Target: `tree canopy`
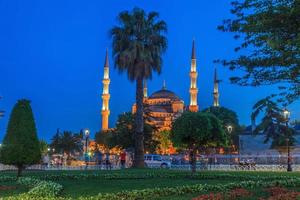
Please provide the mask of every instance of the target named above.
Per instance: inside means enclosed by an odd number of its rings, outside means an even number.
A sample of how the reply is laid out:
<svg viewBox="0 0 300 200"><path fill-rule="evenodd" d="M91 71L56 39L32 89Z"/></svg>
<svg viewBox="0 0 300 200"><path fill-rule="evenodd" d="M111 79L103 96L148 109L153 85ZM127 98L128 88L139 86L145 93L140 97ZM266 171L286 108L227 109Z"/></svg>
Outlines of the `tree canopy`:
<svg viewBox="0 0 300 200"><path fill-rule="evenodd" d="M239 136L238 136L241 132L242 131L242 127L240 126L237 114L233 111L227 108L223 107L217 107L211 106L211 107L204 109L203 112L205 112L210 113L216 116L221 122L226 133L231 137L231 141L230 142L234 144L236 147L240 145L238 145L239 140ZM231 134L228 130L229 125L230 126L232 126L232 131Z"/></svg>
<svg viewBox="0 0 300 200"><path fill-rule="evenodd" d="M66 153L69 160L69 157L73 154L77 152L82 152L83 148L82 137L80 134L73 133L70 131L66 131L60 132L58 129L56 133L52 138L51 141L52 141L50 145L53 150L54 148L54 153L59 153L61 154Z"/></svg>
<svg viewBox="0 0 300 200"><path fill-rule="evenodd" d="M238 53L236 58L228 60L221 60L221 62L232 70L240 70L244 75L230 78L232 82L243 86L255 86L277 84L280 91L277 94L281 95L278 100L285 103L290 103L299 98L300 94L300 22L300 0L241 0L237 1L233 1L231 12L234 15L233 19L224 20L223 25L219 26L220 31L229 32L234 33L234 38L243 42L234 50Z"/></svg>
<svg viewBox="0 0 300 200"><path fill-rule="evenodd" d="M18 176L20 176L23 168L28 165L31 165L39 163L41 159L41 154L34 117L30 104L30 100L22 99L17 102L14 107L11 113L8 124L7 131L4 137L2 145L0 149L0 159L1 163L11 165L15 165L18 169Z"/></svg>
<svg viewBox="0 0 300 200"><path fill-rule="evenodd" d="M119 23L118 25L112 28L111 33L113 50L113 54L115 62L115 66L121 73L126 72L130 81L136 81L136 109L135 132L134 136L135 140L135 150L133 164L134 167L144 167L144 137L143 133L144 127L144 121L143 116L144 112L143 103L143 81L146 79L152 78L152 72L160 73L162 66L162 53L164 53L167 47L167 41L165 34L167 30L167 26L165 22L159 19L159 14L156 12L151 12L147 13L143 10L135 7L131 12L127 11L121 12L118 17Z"/></svg>
<svg viewBox="0 0 300 200"><path fill-rule="evenodd" d="M134 147L134 134L135 118L134 114L130 113L129 111L118 116L118 119L116 123L116 127L114 129L104 132L98 132L95 137L96 142L99 144L103 144L109 148L118 147L125 149L133 149ZM145 151L147 151L151 153L154 153L156 148L158 144L159 143L153 139L155 128L150 125L146 123L144 127L145 147Z"/></svg>
<svg viewBox="0 0 300 200"><path fill-rule="evenodd" d="M278 105L268 97L266 98L261 100L256 103L253 108L253 112L251 118L254 120L258 118L261 113L263 115L261 121L256 127L254 131L255 134L262 133L266 136L265 137L264 143L266 143L270 141L271 140L272 141L271 146L271 148L276 148L285 147L286 145L286 139L289 139L289 145L293 145L295 141L295 138L293 137L294 133L294 129L289 127L286 125L287 119L284 119L282 112L283 112L283 109L279 108Z"/></svg>
<svg viewBox="0 0 300 200"><path fill-rule="evenodd" d="M188 149L191 153L190 155L192 167L192 171L195 172L195 161L196 163L195 157L196 151L203 147L211 147L222 146L227 145L227 137L220 121L217 117L212 114L208 113L200 112L184 112L181 116L174 121L172 128L171 134L171 138L175 147L178 147Z"/></svg>

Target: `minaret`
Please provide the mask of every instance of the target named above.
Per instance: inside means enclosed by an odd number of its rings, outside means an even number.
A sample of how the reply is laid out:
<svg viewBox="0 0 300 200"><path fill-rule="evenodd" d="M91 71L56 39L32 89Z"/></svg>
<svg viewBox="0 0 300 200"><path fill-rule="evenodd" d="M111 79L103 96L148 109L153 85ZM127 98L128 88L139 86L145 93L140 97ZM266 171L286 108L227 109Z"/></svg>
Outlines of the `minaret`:
<svg viewBox="0 0 300 200"><path fill-rule="evenodd" d="M144 84L143 93L143 97L146 98L148 97L147 90L147 82L148 81L144 80Z"/></svg>
<svg viewBox="0 0 300 200"><path fill-rule="evenodd" d="M163 80L163 85L162 89L165 90L166 90L166 82L167 81Z"/></svg>
<svg viewBox="0 0 300 200"><path fill-rule="evenodd" d="M191 77L190 94L190 100L189 111L196 112L199 110L197 103L198 88L197 87L197 76L198 74L196 68L196 57L195 46L195 42L193 39L192 49L191 64L190 79Z"/></svg>
<svg viewBox="0 0 300 200"><path fill-rule="evenodd" d="M218 85L219 81L217 77L217 70L215 67L214 78L214 88L213 95L214 99L213 106L215 107L219 107L219 90Z"/></svg>
<svg viewBox="0 0 300 200"><path fill-rule="evenodd" d="M104 76L102 81L103 85L102 102L102 131L108 130L109 118L110 113L109 106L109 98L110 100L109 87L110 82L109 75L109 64L108 51L106 48L106 54L104 68Z"/></svg>

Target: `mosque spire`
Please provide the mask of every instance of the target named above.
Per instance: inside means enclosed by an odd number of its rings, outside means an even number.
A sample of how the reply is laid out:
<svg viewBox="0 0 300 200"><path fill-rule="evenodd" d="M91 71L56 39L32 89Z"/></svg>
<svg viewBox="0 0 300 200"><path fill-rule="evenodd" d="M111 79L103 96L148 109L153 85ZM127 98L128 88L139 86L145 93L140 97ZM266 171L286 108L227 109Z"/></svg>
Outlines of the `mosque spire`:
<svg viewBox="0 0 300 200"><path fill-rule="evenodd" d="M147 90L147 82L148 81L144 80L144 84L143 93L143 97L146 98L148 97Z"/></svg>
<svg viewBox="0 0 300 200"><path fill-rule="evenodd" d="M198 75L196 67L196 54L195 45L195 41L193 38L192 48L191 63L190 80L191 78L190 91L190 101L189 110L193 112L197 112L199 110L197 102L198 91L197 84L197 77Z"/></svg>
<svg viewBox="0 0 300 200"><path fill-rule="evenodd" d="M166 90L166 82L167 81L163 80L163 85L162 89L165 90Z"/></svg>
<svg viewBox="0 0 300 200"><path fill-rule="evenodd" d="M106 53L104 67L104 74L102 82L103 84L102 102L102 113L101 111L102 117L102 131L108 130L109 120L110 111L109 108L109 98L110 100L109 87L110 82L109 75L109 64L108 49L106 49Z"/></svg>
<svg viewBox="0 0 300 200"><path fill-rule="evenodd" d="M196 55L195 44L195 39L193 39L192 46L192 52L191 59L196 59Z"/></svg>
<svg viewBox="0 0 300 200"><path fill-rule="evenodd" d="M217 70L215 67L214 78L214 89L213 94L214 100L213 105L214 107L218 107L220 106L219 103L219 86L218 88L219 81L217 77Z"/></svg>

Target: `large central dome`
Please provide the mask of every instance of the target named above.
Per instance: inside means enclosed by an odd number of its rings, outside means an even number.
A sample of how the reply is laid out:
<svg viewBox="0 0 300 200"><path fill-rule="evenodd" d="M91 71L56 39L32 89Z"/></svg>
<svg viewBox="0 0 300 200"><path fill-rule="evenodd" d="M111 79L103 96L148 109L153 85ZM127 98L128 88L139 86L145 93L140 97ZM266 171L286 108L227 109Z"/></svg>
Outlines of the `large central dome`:
<svg viewBox="0 0 300 200"><path fill-rule="evenodd" d="M180 98L173 92L169 90L167 90L163 88L163 89L160 90L153 93L149 98L152 99L165 98L173 100L180 100Z"/></svg>

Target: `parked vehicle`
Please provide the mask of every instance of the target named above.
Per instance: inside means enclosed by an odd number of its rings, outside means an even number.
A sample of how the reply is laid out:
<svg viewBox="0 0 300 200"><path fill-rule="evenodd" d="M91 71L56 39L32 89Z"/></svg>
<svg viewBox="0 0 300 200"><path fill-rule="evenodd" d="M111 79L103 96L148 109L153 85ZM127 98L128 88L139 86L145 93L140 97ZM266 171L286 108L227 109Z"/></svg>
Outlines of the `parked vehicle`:
<svg viewBox="0 0 300 200"><path fill-rule="evenodd" d="M146 154L144 157L145 162L145 166L151 168L170 168L171 166L171 161L162 159L162 156L161 155L153 154Z"/></svg>

